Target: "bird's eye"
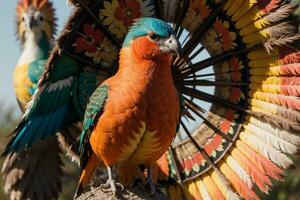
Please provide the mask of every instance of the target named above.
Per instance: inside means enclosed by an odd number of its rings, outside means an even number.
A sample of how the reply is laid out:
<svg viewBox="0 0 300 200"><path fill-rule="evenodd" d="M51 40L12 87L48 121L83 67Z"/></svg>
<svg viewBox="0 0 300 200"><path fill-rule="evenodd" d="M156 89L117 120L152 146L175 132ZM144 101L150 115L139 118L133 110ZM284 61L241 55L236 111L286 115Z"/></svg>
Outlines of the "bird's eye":
<svg viewBox="0 0 300 200"><path fill-rule="evenodd" d="M44 18L43 16L40 16L40 20L41 22L45 19Z"/></svg>
<svg viewBox="0 0 300 200"><path fill-rule="evenodd" d="M25 20L25 18L23 16L22 19L23 23Z"/></svg>
<svg viewBox="0 0 300 200"><path fill-rule="evenodd" d="M154 33L150 33L149 36L152 40L156 40L160 38L159 37L158 35Z"/></svg>

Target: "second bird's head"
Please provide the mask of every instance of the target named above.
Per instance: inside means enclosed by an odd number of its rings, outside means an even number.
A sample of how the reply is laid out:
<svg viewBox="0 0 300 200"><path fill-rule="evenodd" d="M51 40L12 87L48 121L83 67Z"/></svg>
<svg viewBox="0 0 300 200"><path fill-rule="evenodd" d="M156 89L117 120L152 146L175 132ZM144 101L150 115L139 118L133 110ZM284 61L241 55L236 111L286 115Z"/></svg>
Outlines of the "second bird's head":
<svg viewBox="0 0 300 200"><path fill-rule="evenodd" d="M56 20L52 3L47 0L19 0L17 7L17 20L16 18L17 26L17 33L22 43L24 43L28 35L34 35L38 37L44 34L48 40L52 39L55 32L56 27L55 20Z"/></svg>
<svg viewBox="0 0 300 200"><path fill-rule="evenodd" d="M167 55L171 55L180 56L181 52L181 45L179 41L178 41L172 28L169 24L161 20L154 18L138 18L135 22L131 27L125 38L123 45L123 48L131 48L136 54L144 59L151 59Z"/></svg>

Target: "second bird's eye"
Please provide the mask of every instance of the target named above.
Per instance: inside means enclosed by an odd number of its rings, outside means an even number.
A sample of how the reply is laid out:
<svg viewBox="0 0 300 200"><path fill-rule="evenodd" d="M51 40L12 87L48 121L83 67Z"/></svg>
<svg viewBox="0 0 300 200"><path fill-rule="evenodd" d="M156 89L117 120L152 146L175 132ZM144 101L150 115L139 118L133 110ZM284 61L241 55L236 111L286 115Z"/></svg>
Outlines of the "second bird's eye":
<svg viewBox="0 0 300 200"><path fill-rule="evenodd" d="M150 33L149 35L152 40L156 40L160 37L158 35L154 33Z"/></svg>

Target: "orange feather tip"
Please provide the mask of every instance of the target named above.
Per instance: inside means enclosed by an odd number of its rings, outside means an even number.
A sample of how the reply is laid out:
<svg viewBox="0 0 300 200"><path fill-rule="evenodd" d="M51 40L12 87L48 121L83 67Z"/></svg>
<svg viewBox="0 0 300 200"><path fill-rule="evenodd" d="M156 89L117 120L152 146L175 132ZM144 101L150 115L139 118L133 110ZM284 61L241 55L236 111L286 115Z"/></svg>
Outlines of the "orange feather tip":
<svg viewBox="0 0 300 200"><path fill-rule="evenodd" d="M17 11L18 15L25 11L30 7L32 7L39 10L46 8L53 10L54 10L52 3L47 0L19 0L17 4Z"/></svg>
<svg viewBox="0 0 300 200"><path fill-rule="evenodd" d="M280 6L283 0L258 0L258 5L262 12L267 13L268 13L274 10Z"/></svg>

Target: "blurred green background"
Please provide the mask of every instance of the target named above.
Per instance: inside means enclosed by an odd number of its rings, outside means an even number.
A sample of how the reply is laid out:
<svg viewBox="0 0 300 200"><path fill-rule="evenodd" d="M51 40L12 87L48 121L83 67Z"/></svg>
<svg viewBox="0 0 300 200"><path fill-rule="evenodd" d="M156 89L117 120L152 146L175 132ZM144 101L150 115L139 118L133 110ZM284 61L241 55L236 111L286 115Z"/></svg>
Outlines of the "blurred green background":
<svg viewBox="0 0 300 200"><path fill-rule="evenodd" d="M0 82L0 138L0 151L1 153L7 141L6 136L12 131L19 120L20 116L20 112L15 101L11 78L14 65L17 61L19 53L18 43L16 41L13 34L14 24L14 9L17 1L5 0L1 0L0 11L0 31L1 35L0 44L0 61L1 65ZM261 198L265 200L300 200L300 160L299 156L295 158L295 164L294 168L287 171L287 175L284 181L275 183L269 195L261 194ZM66 173L64 182L65 182L62 195L60 196L60 200L67 200L72 199L76 186L78 175L78 170L75 164L71 163L69 159L64 158L65 169ZM54 0L54 5L56 6L59 20L59 30L61 30L66 19L69 14L71 9L67 7L65 0ZM0 180L0 200L8 200L8 198L3 191L3 182L1 177ZM296 14L300 15L300 9L298 9ZM297 2L300 4L300 0L294 0ZM0 166L2 166L2 160L0 160Z"/></svg>

